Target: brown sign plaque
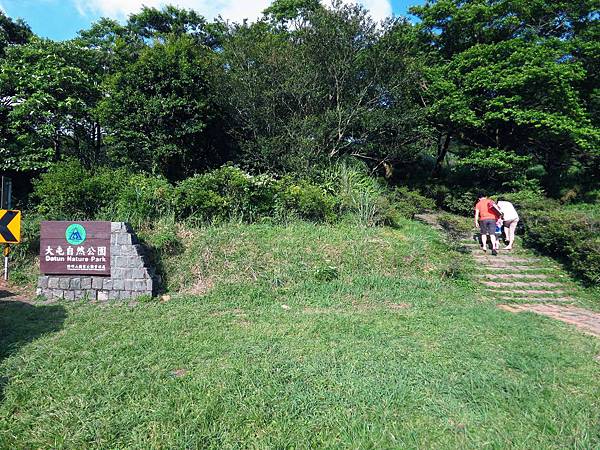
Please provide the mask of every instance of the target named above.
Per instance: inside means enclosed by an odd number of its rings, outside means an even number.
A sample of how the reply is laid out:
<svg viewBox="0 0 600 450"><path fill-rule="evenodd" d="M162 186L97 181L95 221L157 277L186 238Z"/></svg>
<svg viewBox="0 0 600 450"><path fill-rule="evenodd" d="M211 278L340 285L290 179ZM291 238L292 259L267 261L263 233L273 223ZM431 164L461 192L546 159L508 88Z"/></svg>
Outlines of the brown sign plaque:
<svg viewBox="0 0 600 450"><path fill-rule="evenodd" d="M99 275L110 276L111 272L110 254L111 232L111 222L86 221L82 222L54 221L46 221L41 223L40 257L40 271L44 274L69 275Z"/></svg>

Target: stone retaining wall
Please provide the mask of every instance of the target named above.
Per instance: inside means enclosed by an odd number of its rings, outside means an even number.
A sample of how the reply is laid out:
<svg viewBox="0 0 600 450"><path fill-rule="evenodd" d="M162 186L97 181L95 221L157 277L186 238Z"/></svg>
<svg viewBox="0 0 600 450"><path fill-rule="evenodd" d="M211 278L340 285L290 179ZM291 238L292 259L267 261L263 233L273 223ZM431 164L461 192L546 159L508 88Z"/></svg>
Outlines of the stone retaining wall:
<svg viewBox="0 0 600 450"><path fill-rule="evenodd" d="M126 299L132 299L144 295L155 295L158 286L157 279L153 269L149 267L148 260L143 249L129 225L123 222L111 222L111 277L97 276L43 275L39 276L37 294L50 299L65 299L69 300L84 299L103 301Z"/></svg>

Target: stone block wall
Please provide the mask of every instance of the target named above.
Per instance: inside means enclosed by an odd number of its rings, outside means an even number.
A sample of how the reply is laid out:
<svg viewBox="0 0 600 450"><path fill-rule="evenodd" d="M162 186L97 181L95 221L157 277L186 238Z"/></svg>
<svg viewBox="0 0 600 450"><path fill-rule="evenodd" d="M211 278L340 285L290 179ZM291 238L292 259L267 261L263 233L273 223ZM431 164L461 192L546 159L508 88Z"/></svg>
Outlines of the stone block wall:
<svg viewBox="0 0 600 450"><path fill-rule="evenodd" d="M111 222L111 276L59 275L43 275L39 276L37 294L50 299L64 299L68 300L83 299L96 300L100 301L133 299L143 295L155 295L158 287L158 280L153 268L150 268L143 248L129 225L123 222Z"/></svg>

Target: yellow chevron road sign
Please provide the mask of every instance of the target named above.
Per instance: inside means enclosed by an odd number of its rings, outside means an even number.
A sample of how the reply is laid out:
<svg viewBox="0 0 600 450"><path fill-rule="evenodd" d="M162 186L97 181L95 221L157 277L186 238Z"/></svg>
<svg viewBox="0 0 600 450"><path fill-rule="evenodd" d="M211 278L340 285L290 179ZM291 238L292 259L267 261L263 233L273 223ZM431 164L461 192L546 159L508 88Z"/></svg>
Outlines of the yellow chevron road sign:
<svg viewBox="0 0 600 450"><path fill-rule="evenodd" d="M21 211L15 210L0 210L0 244L10 244L19 243L21 240Z"/></svg>

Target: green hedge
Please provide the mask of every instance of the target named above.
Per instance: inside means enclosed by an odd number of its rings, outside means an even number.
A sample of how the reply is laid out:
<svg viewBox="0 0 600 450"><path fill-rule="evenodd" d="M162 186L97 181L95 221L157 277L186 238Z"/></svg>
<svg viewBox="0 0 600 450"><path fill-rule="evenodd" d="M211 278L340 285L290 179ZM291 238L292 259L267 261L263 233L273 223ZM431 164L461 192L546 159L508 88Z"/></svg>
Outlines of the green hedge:
<svg viewBox="0 0 600 450"><path fill-rule="evenodd" d="M558 257L566 261L573 271L589 282L594 283L600 282L600 221L591 219L585 214L572 212L567 210L556 209L554 210L537 210L529 211L524 215L525 231L524 239L527 244L547 254Z"/></svg>
<svg viewBox="0 0 600 450"><path fill-rule="evenodd" d="M83 220L88 219L114 220L130 222L137 227L147 222L155 222L164 217L172 217L182 221L189 218L203 222L224 222L232 220L252 222L266 218L281 220L296 218L316 222L331 222L348 215L359 223L368 226L397 224L400 216L411 218L417 213L435 207L433 200L405 187L391 190L382 182L370 176L367 171L360 168L343 166L333 167L326 180L316 181L289 177L278 178L268 175L250 175L238 167L226 166L183 180L174 186L163 177L142 173L130 173L122 169L101 168L95 171L87 170L76 160L68 160L54 165L35 182L32 199L39 215L47 219Z"/></svg>
<svg viewBox="0 0 600 450"><path fill-rule="evenodd" d="M546 199L538 193L521 192L504 196L514 203L518 210L524 226L525 233L523 237L525 245L536 249L543 253L557 258L565 262L571 270L588 283L600 283L600 217L597 213L598 205L581 205L565 206L554 200Z"/></svg>

